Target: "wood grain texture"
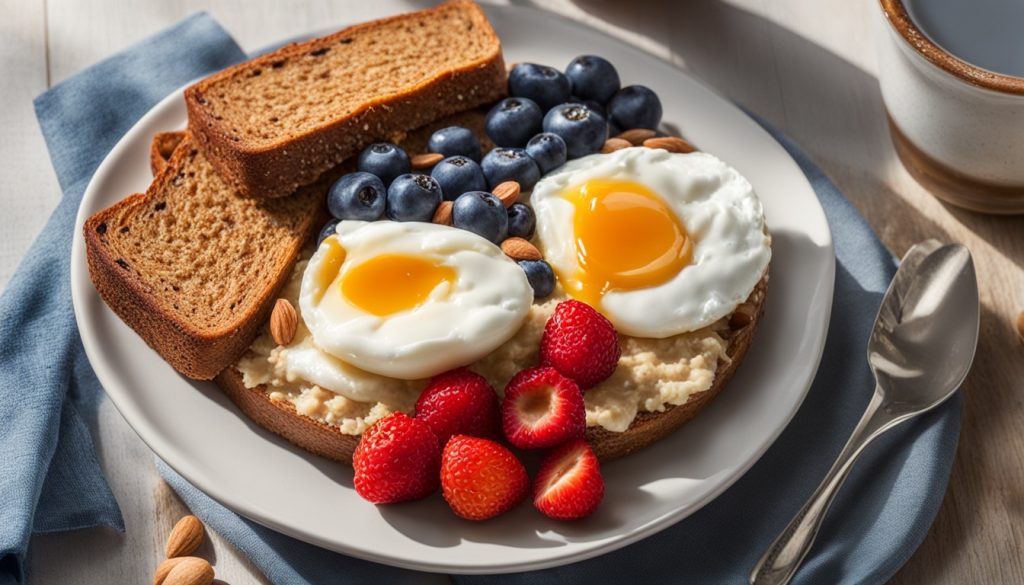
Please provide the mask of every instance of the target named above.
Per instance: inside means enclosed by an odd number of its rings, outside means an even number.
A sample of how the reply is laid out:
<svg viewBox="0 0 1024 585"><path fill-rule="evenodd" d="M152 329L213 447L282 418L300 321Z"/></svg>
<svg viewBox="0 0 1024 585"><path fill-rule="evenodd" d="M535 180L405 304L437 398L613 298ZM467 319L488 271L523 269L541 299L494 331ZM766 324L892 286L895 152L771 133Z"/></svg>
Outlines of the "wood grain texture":
<svg viewBox="0 0 1024 585"><path fill-rule="evenodd" d="M0 70L4 80L0 85L0 128L4 138L0 142L0 207L7 224L13 228L5 228L0 236L0 290L5 285L47 217L59 199L59 189L34 115L32 99L48 87L48 70L44 3L35 1L0 0Z"/></svg>
<svg viewBox="0 0 1024 585"><path fill-rule="evenodd" d="M893 253L902 254L916 241L929 237L965 243L975 255L983 305L981 340L977 362L964 387L966 406L960 445L945 502L925 542L892 582L897 584L1024 583L1024 401L1020 397L1024 376L1024 346L1015 339L1013 321L1024 304L1024 218L984 216L944 206L917 184L897 162L888 134L877 82L870 19L877 8L875 1L807 0L647 0L639 11L636 3L601 0L537 0L532 3L585 22L686 69L790 135L807 150L867 218ZM46 48L53 83L198 9L207 9L249 50L294 35L431 4L426 1L351 2L316 0L301 5L265 0L163 0L155 3L120 0L49 0L45 3L0 0L0 78L9 80L0 94L0 125L14 135L0 144L0 215L16 217L0 239L0 287L60 196L31 111L30 98L46 87ZM101 460L127 519L128 536L97 530L37 537L32 543L33 583L148 582L171 524L182 509L160 484L150 453L108 403L100 409L98 438ZM214 535L218 577L230 583L251 583L255 578L250 567Z"/></svg>

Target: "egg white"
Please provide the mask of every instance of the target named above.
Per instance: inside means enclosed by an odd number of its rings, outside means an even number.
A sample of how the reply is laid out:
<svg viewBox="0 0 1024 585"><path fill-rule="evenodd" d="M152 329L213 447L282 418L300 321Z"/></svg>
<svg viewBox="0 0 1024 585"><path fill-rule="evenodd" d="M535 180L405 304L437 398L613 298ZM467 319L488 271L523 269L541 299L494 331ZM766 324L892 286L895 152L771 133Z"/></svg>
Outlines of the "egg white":
<svg viewBox="0 0 1024 585"><path fill-rule="evenodd" d="M532 304L533 292L523 270L492 243L470 232L442 225L414 222L375 222L343 221L335 234L346 254L340 273L377 255L398 254L418 257L455 270L454 283L436 286L425 302L416 308L383 316L373 315L348 302L336 302L325 305L318 290L316 274L325 257L326 244L322 244L310 260L302 280L299 299L301 313L317 347L334 358L368 372L406 380L425 378L477 361L505 342L520 328ZM341 295L336 284L327 294Z"/></svg>
<svg viewBox="0 0 1024 585"><path fill-rule="evenodd" d="M619 332L636 337L662 338L700 329L728 315L748 297L766 269L771 257L770 238L765 232L762 206L751 185L739 172L714 156L704 153L680 154L636 146L607 154L595 154L571 161L539 182L529 200L536 214L538 243L546 259L558 273L571 274L578 269L573 222L575 206L561 194L567 189L593 179L627 180L644 185L660 197L678 218L694 243L692 262L663 284L630 290L613 290L604 295L597 309L610 319Z"/></svg>

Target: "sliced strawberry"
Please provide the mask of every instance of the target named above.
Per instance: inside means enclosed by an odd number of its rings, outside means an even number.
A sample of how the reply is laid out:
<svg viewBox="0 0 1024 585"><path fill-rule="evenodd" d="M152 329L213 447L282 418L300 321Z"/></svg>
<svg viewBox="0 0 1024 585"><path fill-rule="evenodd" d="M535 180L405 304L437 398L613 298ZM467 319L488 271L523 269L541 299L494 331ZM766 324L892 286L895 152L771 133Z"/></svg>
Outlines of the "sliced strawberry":
<svg viewBox="0 0 1024 585"><path fill-rule="evenodd" d="M401 412L395 412L379 420L362 435L353 455L354 483L357 494L375 504L393 503L423 498L437 490L439 482L438 473L441 453L437 438L428 425Z"/></svg>
<svg viewBox="0 0 1024 585"><path fill-rule="evenodd" d="M459 434L496 439L500 434L500 412L497 394L487 381L482 376L461 367L434 377L421 394L416 404L416 417L429 425L437 436L442 449L452 435Z"/></svg>
<svg viewBox="0 0 1024 585"><path fill-rule="evenodd" d="M546 323L540 346L540 362L542 366L550 366L577 382L580 387L585 390L608 378L616 369L621 352L616 331L610 321L589 305L576 300L567 300L558 304L553 315Z"/></svg>
<svg viewBox="0 0 1024 585"><path fill-rule="evenodd" d="M550 367L525 369L514 376L505 388L502 406L502 422L506 438L515 446L526 449L550 447L572 439L584 437L586 418L583 395L577 384Z"/></svg>
<svg viewBox="0 0 1024 585"><path fill-rule="evenodd" d="M548 517L564 520L582 518L594 512L602 500L604 492L604 483L600 470L598 459L587 442L581 439L569 442L552 451L544 460L534 482L533 492L534 506Z"/></svg>
<svg viewBox="0 0 1024 585"><path fill-rule="evenodd" d="M456 435L450 439L443 452L440 475L443 495L456 515L469 520L482 520L502 514L515 506L527 496L529 491L529 479L524 467L511 451L494 441L462 435Z"/></svg>

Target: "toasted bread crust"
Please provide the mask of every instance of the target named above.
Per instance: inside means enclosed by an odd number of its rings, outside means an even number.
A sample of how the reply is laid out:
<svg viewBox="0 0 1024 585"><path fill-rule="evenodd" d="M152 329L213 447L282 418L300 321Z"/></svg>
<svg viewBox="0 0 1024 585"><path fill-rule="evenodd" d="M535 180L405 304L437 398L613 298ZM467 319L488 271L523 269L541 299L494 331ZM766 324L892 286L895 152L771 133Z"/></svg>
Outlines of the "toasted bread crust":
<svg viewBox="0 0 1024 585"><path fill-rule="evenodd" d="M168 313L140 276L122 259L111 253L104 240L107 223L127 209L148 201L149 197L144 194L133 194L113 206L90 217L85 223L83 230L86 246L87 263L91 279L99 295L112 310L178 371L197 379L211 379L216 373L215 368L225 361L230 360L234 350L245 341L244 331L228 332L222 337L209 337L196 330L188 323L177 319Z"/></svg>
<svg viewBox="0 0 1024 585"><path fill-rule="evenodd" d="M325 221L326 213L323 203L323 192L312 188L297 196L308 199L307 213L296 236L279 241L278 277L255 293L255 301L244 311L215 328L201 329L171 310L153 281L135 270L133 265L110 249L107 243L120 219L138 208L160 200L168 186L186 165L188 158L198 154L191 146L191 138L186 137L179 148L175 149L165 169L157 175L145 194L134 194L88 218L83 228L88 268L93 285L105 303L171 365L182 374L194 379L210 380L237 359L249 346L268 317L279 291L283 287L303 245ZM230 192L224 197L235 197Z"/></svg>
<svg viewBox="0 0 1024 585"><path fill-rule="evenodd" d="M209 109L204 95L213 92L219 83L227 79L248 75L281 60L294 59L325 48L364 30L407 19L411 15L402 15L354 26L325 37L287 46L272 53L224 70L193 85L185 91L190 130L196 135L201 148L220 175L245 196L268 198L288 195L300 186L312 182L325 171L375 141L392 140L408 131L449 115L499 99L507 93L507 77L499 40L479 7L469 1L455 0L415 14L423 18L453 8L468 11L478 24L478 31L489 37L494 50L486 58L467 62L460 68L441 73L401 93L369 100L353 113L325 123L314 131L288 135L269 145L258 145L243 137L233 135L224 122Z"/></svg>
<svg viewBox="0 0 1024 585"><path fill-rule="evenodd" d="M606 461L623 456L643 448L673 432L695 416L717 396L733 376L744 357L763 313L768 281L768 269L741 308L749 317L749 321L736 329L728 340L727 354L731 361L720 363L711 388L692 396L685 404L668 407L664 412L640 412L625 432L613 432L600 427L588 427L586 438L600 459ZM269 398L266 386L245 388L241 373L232 366L216 377L217 384L244 413L265 428L307 451L347 464L351 464L351 456L359 440L358 436L342 434L338 428L297 413L293 405L286 401L274 401Z"/></svg>
<svg viewBox="0 0 1024 585"><path fill-rule="evenodd" d="M352 454L361 437L344 434L336 427L299 414L292 403L284 400L270 400L265 386L246 388L241 373L233 366L222 371L215 379L216 383L239 408L247 416L261 426L309 452L340 462L351 464Z"/></svg>
<svg viewBox="0 0 1024 585"><path fill-rule="evenodd" d="M150 198L144 194L133 194L117 204L90 217L84 227L87 262L91 279L99 295L110 308L174 368L189 378L204 380L210 379L244 352L255 337L261 324L268 318L272 303L285 280L265 291L263 300L248 314L231 326L217 331L201 331L170 312L141 275L132 270L131 266L111 252L105 244L99 227L129 207L143 203ZM297 259L299 248L295 249L291 264Z"/></svg>
<svg viewBox="0 0 1024 585"><path fill-rule="evenodd" d="M160 132L155 134L151 142L150 157L150 164L152 175L155 177L165 168L174 151L186 135L184 131L172 131L170 132Z"/></svg>

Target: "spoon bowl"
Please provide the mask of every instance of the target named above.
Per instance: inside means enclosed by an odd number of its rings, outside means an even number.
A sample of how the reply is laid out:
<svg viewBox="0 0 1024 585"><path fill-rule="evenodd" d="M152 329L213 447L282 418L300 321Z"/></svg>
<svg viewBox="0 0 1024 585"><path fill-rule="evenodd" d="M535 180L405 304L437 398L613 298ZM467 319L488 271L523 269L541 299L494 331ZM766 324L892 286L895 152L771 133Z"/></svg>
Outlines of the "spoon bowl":
<svg viewBox="0 0 1024 585"><path fill-rule="evenodd" d="M960 245L940 245L932 239L916 246L909 252L888 290L875 322L867 349L867 357L883 399L883 407L895 416L919 414L940 404L958 388L969 371L977 345L980 310L974 265L968 250Z"/></svg>

